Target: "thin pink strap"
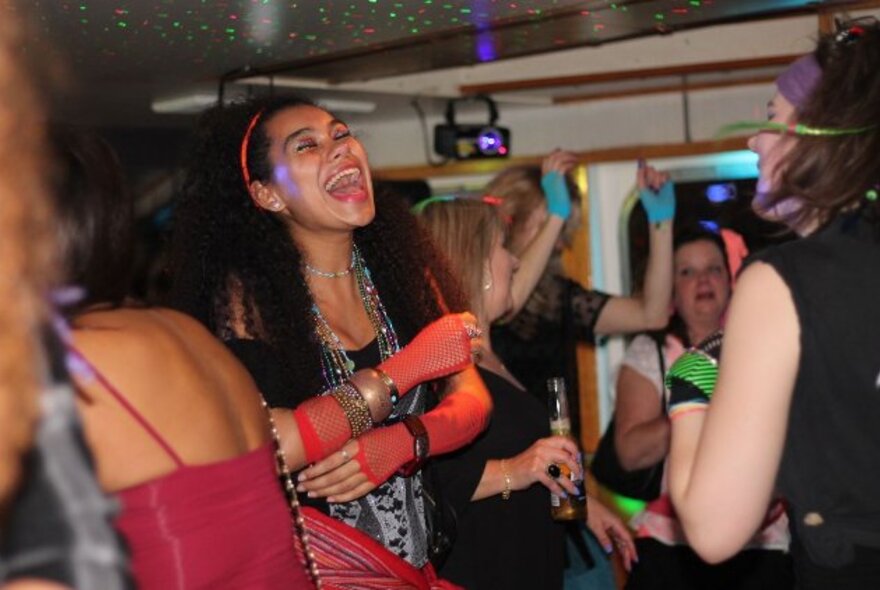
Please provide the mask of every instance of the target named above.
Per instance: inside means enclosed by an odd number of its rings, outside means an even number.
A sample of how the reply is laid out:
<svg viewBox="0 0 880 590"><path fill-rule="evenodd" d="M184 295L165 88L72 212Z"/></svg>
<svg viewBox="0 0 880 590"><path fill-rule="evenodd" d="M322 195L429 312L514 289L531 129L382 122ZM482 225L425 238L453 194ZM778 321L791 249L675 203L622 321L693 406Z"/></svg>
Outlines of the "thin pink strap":
<svg viewBox="0 0 880 590"><path fill-rule="evenodd" d="M91 373L98 381L143 428L167 454L178 467L182 467L186 465L175 451L159 433L138 411L96 368L84 355L69 343L67 345L69 352L76 356L78 360L87 366Z"/></svg>

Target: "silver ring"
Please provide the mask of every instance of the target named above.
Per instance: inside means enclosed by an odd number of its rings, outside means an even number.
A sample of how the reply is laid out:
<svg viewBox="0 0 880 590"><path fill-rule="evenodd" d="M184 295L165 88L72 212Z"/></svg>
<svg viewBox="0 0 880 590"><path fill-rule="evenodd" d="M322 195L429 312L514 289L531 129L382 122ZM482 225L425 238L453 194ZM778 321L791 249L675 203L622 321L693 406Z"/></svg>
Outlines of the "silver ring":
<svg viewBox="0 0 880 590"><path fill-rule="evenodd" d="M351 459L346 449L343 449L339 452L342 454L344 461L342 462L346 463L347 462Z"/></svg>
<svg viewBox="0 0 880 590"><path fill-rule="evenodd" d="M477 326L467 322L465 324L465 328L467 336L472 339L482 336L482 330Z"/></svg>

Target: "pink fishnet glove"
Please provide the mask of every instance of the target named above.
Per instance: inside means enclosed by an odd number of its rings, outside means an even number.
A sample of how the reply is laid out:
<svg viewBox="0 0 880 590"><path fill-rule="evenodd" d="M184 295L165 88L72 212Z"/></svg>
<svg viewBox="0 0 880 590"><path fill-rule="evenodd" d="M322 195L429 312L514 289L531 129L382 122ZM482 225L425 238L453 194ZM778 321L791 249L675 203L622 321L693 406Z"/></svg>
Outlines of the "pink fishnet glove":
<svg viewBox="0 0 880 590"><path fill-rule="evenodd" d="M343 446L351 437L352 431L348 420L338 401L329 395L308 399L293 410L293 415L298 427L304 450L307 463L312 463L321 459Z"/></svg>
<svg viewBox="0 0 880 590"><path fill-rule="evenodd" d="M490 413L489 408L478 398L466 392L452 392L431 411L420 417L428 433L429 445L429 457L455 450L471 442L487 425ZM403 424L395 424L388 427L374 429L358 437L358 451L354 457L360 465L362 471L374 485L378 485L386 480L406 463L414 458L413 438Z"/></svg>
<svg viewBox="0 0 880 590"><path fill-rule="evenodd" d="M407 346L377 367L388 375L394 382L401 396L420 383L449 375L461 371L472 363L472 343L463 314L448 314L426 326ZM475 329L475 321L470 321L471 334Z"/></svg>
<svg viewBox="0 0 880 590"><path fill-rule="evenodd" d="M448 314L428 325L402 350L378 366L393 380L402 396L417 384L461 371L472 362L471 337L468 333L468 323L473 334L475 320L468 314ZM304 401L293 412L302 440L307 462L311 463L320 460L343 446L352 436L350 424L338 402L330 396L321 396Z"/></svg>

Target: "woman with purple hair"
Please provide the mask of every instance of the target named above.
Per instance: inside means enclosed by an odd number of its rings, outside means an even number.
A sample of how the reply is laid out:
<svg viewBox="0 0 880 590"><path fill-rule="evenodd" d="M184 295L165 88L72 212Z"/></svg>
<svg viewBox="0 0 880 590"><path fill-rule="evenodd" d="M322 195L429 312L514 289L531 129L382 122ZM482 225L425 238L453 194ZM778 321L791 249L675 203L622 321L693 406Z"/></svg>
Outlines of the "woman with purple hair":
<svg viewBox="0 0 880 590"><path fill-rule="evenodd" d="M796 61L777 79L777 92L768 105L768 122L760 123L749 144L759 157L760 180L753 207L764 217L783 221L803 238L760 253L739 276L729 313L720 361L712 338L683 355L670 370L672 438L668 476L673 503L692 547L707 561L720 562L735 554L760 526L771 498L778 493L788 501L797 588L880 588L880 476L876 467L880 449L880 209L878 194L880 175L880 28L875 20L845 23L837 34L822 37L815 52Z"/></svg>

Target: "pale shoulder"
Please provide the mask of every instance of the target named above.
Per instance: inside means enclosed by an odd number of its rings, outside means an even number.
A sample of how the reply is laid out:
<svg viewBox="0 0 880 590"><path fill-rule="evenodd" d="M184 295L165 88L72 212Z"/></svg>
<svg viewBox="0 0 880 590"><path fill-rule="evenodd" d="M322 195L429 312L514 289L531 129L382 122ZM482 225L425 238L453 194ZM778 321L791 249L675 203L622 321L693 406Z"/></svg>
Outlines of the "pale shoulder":
<svg viewBox="0 0 880 590"><path fill-rule="evenodd" d="M210 334L198 321L183 313L163 308L120 308L118 309L90 311L75 318L72 323L73 344L88 358L100 363L102 359L122 362L131 369L156 370L184 361L196 351L219 355L222 360L226 348Z"/></svg>
<svg viewBox="0 0 880 590"><path fill-rule="evenodd" d="M740 274L737 279L737 284L731 302L731 314L738 307L746 306L757 315L765 316L775 308L786 307L794 308L790 288L774 266L768 263L760 261L755 261L747 266Z"/></svg>

